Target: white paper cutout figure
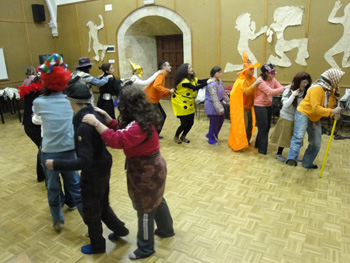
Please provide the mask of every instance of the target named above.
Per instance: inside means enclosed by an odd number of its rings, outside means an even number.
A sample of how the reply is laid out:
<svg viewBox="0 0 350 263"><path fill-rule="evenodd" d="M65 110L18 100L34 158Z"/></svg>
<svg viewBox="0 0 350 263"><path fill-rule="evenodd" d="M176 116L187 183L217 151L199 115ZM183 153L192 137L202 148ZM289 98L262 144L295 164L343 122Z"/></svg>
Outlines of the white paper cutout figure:
<svg viewBox="0 0 350 263"><path fill-rule="evenodd" d="M91 20L87 22L87 27L89 27L89 40L88 51L90 54L91 50L91 38L93 42L92 45L92 47L95 53L95 55L94 60L98 61L100 60L99 51L103 51L101 53L101 61L103 61L108 45L104 45L99 42L98 37L98 31L104 27L104 25L102 15L99 15L101 22L102 23L98 26L91 21Z"/></svg>
<svg viewBox="0 0 350 263"><path fill-rule="evenodd" d="M252 52L249 47L249 40L254 40L259 36L262 34L266 33L267 29L267 26L261 28L259 32L255 34L256 26L255 21L251 21L251 14L249 13L244 13L239 16L238 16L236 20L236 24L235 28L239 31L240 31L240 36L238 44L237 49L241 56L242 57L243 50L245 51L253 64L254 64L258 61ZM227 63L224 72L229 72L241 70L243 69L243 67L242 63L238 64Z"/></svg>
<svg viewBox="0 0 350 263"><path fill-rule="evenodd" d="M332 47L325 53L324 57L329 64L334 68L340 68L336 62L333 57L338 54L344 52L344 55L342 61L342 67L346 68L350 66L350 61L348 61L350 54L350 2L344 9L344 17L335 17L336 13L340 8L342 6L341 1L336 1L333 9L328 18L328 22L336 24L342 24L344 29L344 33L337 43Z"/></svg>
<svg viewBox="0 0 350 263"><path fill-rule="evenodd" d="M273 31L275 31L277 37L277 41L275 47L275 51L278 56L270 55L268 62L282 67L287 67L291 66L291 62L285 53L295 48L299 48L295 62L306 67L307 63L305 59L309 57L309 54L307 50L308 39L307 38L288 40L288 41L284 39L284 30L289 26L296 26L302 24L303 7L299 6L284 6L276 9L274 13L274 23L272 23L267 31L268 39L266 40L270 43L272 40Z"/></svg>

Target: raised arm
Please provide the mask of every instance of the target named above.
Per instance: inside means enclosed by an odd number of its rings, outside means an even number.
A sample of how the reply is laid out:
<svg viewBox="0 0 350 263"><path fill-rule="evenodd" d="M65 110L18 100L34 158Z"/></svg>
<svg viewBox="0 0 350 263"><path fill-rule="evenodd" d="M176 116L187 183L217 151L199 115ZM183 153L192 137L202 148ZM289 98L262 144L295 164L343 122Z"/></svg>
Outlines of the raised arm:
<svg viewBox="0 0 350 263"><path fill-rule="evenodd" d="M100 25L97 27L98 30L102 29L104 26L103 19L102 15L99 15L99 17L101 21Z"/></svg>
<svg viewBox="0 0 350 263"><path fill-rule="evenodd" d="M345 14L343 17L335 17L335 16L337 12L340 8L342 6L341 1L336 1L334 6L328 18L328 20L329 22L337 24L338 23L342 23L344 22L344 18Z"/></svg>

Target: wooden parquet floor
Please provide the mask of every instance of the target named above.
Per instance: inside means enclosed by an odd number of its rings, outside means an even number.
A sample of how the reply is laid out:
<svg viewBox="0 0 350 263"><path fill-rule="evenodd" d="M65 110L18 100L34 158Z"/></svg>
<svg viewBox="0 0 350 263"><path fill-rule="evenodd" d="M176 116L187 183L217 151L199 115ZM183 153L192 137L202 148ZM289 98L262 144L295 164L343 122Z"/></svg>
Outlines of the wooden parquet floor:
<svg viewBox="0 0 350 263"><path fill-rule="evenodd" d="M205 137L209 123L206 118L195 119L195 124L188 137L192 143L179 145L175 144L172 139L179 122L172 112L170 101L166 100L161 102L168 115L162 135L161 152L168 164L168 175L165 196L173 217L176 236L166 239L156 238L156 254L138 262L153 263L234 263L249 262L253 263L304 262L320 263L337 262L350 263L350 140L333 141L323 177L318 179L320 170L307 170L300 167L290 167L276 160L274 156L277 149L277 145L269 145L268 156L259 155L253 147L238 153L233 152L227 145L230 122L225 121L220 136L222 143L218 146L209 145ZM37 183L35 173L36 147L25 134L22 126L15 115L5 114L6 125L0 124L0 262L31 262L35 263L54 262L70 263L75 262L130 262L126 255L136 248L137 217L127 194L125 173L123 169L125 158L122 151L110 149L114 161L112 173L110 200L111 206L130 230L130 234L116 243L107 240L107 253L90 256L81 254L80 247L90 242L84 235L87 229L77 211L64 211L66 224L61 234L57 234L52 227L44 183ZM320 153L315 161L321 167L329 136L324 136ZM110 231L105 227L104 235L106 239Z"/></svg>

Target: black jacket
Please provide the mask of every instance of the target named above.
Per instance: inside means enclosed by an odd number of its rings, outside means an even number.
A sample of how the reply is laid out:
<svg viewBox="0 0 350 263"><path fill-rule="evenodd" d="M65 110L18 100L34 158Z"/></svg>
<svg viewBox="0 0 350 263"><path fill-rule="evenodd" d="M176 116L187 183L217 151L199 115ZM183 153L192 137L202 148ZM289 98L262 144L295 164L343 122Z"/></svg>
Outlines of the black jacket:
<svg viewBox="0 0 350 263"><path fill-rule="evenodd" d="M73 118L73 122L75 133L74 137L75 139L75 149L78 157L75 159L66 160L60 159L61 160L54 159L54 170L82 170L81 175L82 179L91 181L95 180L99 177L109 175L112 164L112 157L106 148L105 142L101 139L101 135L97 131L95 127L86 123L82 123L82 118L87 114L94 114L99 121L104 122L102 116L95 112L92 105L90 105L79 111Z"/></svg>

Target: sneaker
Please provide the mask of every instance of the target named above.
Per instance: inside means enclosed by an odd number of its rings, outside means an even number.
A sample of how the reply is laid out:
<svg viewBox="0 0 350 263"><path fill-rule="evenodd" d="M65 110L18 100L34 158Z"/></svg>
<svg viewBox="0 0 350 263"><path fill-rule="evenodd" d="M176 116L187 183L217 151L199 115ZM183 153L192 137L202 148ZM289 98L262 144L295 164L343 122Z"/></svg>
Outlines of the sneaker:
<svg viewBox="0 0 350 263"><path fill-rule="evenodd" d="M67 211L68 209L68 211L72 211L76 209L78 207L74 206L71 206L73 207L68 207Z"/></svg>
<svg viewBox="0 0 350 263"><path fill-rule="evenodd" d="M186 137L185 136L181 136L180 139L182 142L186 143L190 143L190 140L186 139Z"/></svg>
<svg viewBox="0 0 350 263"><path fill-rule="evenodd" d="M132 260L140 259L140 256L136 255L135 252L132 252L128 254L129 259L134 259Z"/></svg>
<svg viewBox="0 0 350 263"><path fill-rule="evenodd" d="M304 168L309 169L316 169L319 167L317 165L313 164L312 165L308 167L304 167Z"/></svg>
<svg viewBox="0 0 350 263"><path fill-rule="evenodd" d="M57 220L53 226L53 227L57 233L60 233L63 229L64 228L63 223L59 220Z"/></svg>
<svg viewBox="0 0 350 263"><path fill-rule="evenodd" d="M150 254L142 254L142 252L138 249L133 252L129 253L128 258L129 256L129 259L135 260L137 259L146 258L152 255L154 252Z"/></svg>
<svg viewBox="0 0 350 263"><path fill-rule="evenodd" d="M181 144L182 142L178 136L174 136L174 142L178 144Z"/></svg>
<svg viewBox="0 0 350 263"><path fill-rule="evenodd" d="M209 139L208 142L208 143L212 145L216 145L217 142L213 139Z"/></svg>
<svg viewBox="0 0 350 263"><path fill-rule="evenodd" d="M291 159L290 159L286 161L286 165L287 164L290 166L297 166L297 162L295 160Z"/></svg>
<svg viewBox="0 0 350 263"><path fill-rule="evenodd" d="M285 162L285 158L281 155L279 154L277 154L275 155L278 160L282 162Z"/></svg>

